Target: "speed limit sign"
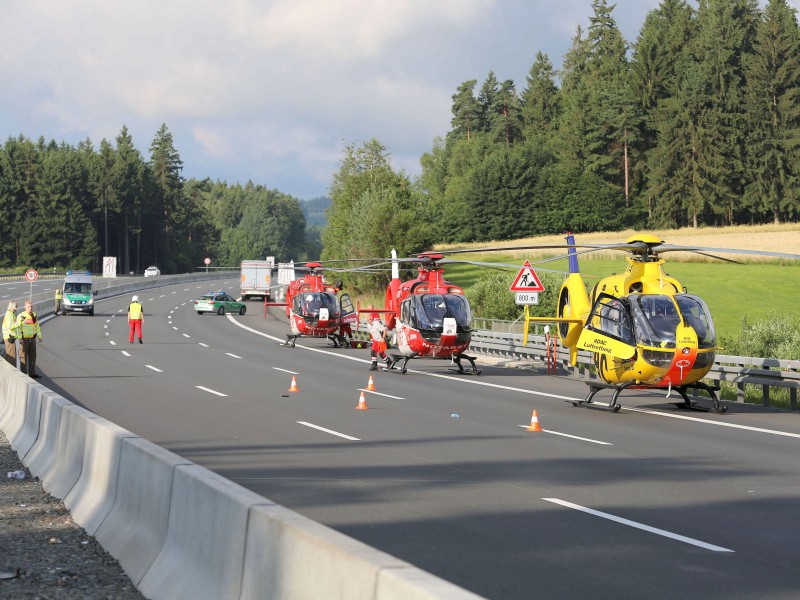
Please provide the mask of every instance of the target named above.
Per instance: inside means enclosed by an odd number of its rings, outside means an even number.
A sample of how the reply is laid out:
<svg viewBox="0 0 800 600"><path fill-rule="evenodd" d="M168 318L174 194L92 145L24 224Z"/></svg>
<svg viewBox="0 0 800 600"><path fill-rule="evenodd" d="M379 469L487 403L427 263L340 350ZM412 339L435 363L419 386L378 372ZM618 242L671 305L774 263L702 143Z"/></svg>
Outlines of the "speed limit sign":
<svg viewBox="0 0 800 600"><path fill-rule="evenodd" d="M208 265L212 262L210 258L205 258L204 261L205 264Z"/></svg>
<svg viewBox="0 0 800 600"><path fill-rule="evenodd" d="M38 279L38 273L35 269L30 269L26 271L25 276L26 280L32 283Z"/></svg>

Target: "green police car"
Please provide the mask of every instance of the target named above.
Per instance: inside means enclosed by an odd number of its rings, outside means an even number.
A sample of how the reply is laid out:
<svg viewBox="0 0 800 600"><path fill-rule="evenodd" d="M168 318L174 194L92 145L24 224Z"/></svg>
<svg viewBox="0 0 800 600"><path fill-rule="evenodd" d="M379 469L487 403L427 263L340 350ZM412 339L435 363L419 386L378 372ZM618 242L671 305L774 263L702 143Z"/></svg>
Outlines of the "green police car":
<svg viewBox="0 0 800 600"><path fill-rule="evenodd" d="M207 312L211 312L223 315L228 312L244 315L246 311L246 305L236 300L224 292L219 291L206 294L194 300L194 308L197 314L201 315Z"/></svg>

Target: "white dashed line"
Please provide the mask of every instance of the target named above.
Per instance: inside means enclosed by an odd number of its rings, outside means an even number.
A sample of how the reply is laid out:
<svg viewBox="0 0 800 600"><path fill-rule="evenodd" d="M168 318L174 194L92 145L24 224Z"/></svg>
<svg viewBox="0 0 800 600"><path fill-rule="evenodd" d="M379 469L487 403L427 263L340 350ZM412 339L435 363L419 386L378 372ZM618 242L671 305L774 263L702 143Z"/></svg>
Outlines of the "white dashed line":
<svg viewBox="0 0 800 600"><path fill-rule="evenodd" d="M689 544L713 551L718 552L735 552L732 550L714 545L664 530L652 527L607 513L595 510L565 501L555 498L541 498L543 500L557 504L622 524Z"/></svg>
<svg viewBox="0 0 800 600"><path fill-rule="evenodd" d="M226 351L226 355L230 356L234 358L240 359L243 357L227 352Z"/></svg>
<svg viewBox="0 0 800 600"><path fill-rule="evenodd" d="M194 386L197 387L197 388L222 397L227 397L227 394L222 393L205 387L203 386Z"/></svg>
<svg viewBox="0 0 800 600"><path fill-rule="evenodd" d="M343 438L354 441L360 441L360 438L353 437L345 434L303 421L297 421L297 423L315 429Z"/></svg>
<svg viewBox="0 0 800 600"><path fill-rule="evenodd" d="M200 345L207 348L210 346L204 343L200 342L199 345Z"/></svg>
<svg viewBox="0 0 800 600"><path fill-rule="evenodd" d="M157 368L157 367L147 364L145 366L150 369L157 372L163 372L162 370Z"/></svg>
<svg viewBox="0 0 800 600"><path fill-rule="evenodd" d="M125 356L129 357L132 355L126 351L121 351L121 353Z"/></svg>
<svg viewBox="0 0 800 600"><path fill-rule="evenodd" d="M555 431L542 429L542 432L561 436L589 442L601 445L607 445L612 446L612 443L591 439ZM518 427L526 428L527 429L530 425L518 425Z"/></svg>
<svg viewBox="0 0 800 600"><path fill-rule="evenodd" d="M190 338L191 336L189 334L183 333L182 335L187 338Z"/></svg>
<svg viewBox="0 0 800 600"><path fill-rule="evenodd" d="M273 367L273 369L295 375L299 375L300 373L281 368L275 367Z"/></svg>
<svg viewBox="0 0 800 600"><path fill-rule="evenodd" d="M365 388L364 389L360 389L357 391L361 391L375 395L386 397L398 400L404 400L404 398L390 395L383 393L378 392L374 390L369 390Z"/></svg>
<svg viewBox="0 0 800 600"><path fill-rule="evenodd" d="M112 345L116 345L116 342L112 340L111 342L110 340L110 344Z"/></svg>

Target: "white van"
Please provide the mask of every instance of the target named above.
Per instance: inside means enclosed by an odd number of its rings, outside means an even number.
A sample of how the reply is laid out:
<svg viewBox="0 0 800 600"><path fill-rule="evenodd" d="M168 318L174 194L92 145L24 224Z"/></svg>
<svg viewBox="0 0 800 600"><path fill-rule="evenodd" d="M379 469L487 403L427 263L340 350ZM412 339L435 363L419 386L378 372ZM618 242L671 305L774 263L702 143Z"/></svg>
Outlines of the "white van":
<svg viewBox="0 0 800 600"><path fill-rule="evenodd" d="M76 312L85 313L90 315L94 315L94 300L92 296L97 295L97 291L93 289L93 285L91 272L87 271L67 271L64 282L63 289L63 295L61 307L61 312L63 316L70 312Z"/></svg>

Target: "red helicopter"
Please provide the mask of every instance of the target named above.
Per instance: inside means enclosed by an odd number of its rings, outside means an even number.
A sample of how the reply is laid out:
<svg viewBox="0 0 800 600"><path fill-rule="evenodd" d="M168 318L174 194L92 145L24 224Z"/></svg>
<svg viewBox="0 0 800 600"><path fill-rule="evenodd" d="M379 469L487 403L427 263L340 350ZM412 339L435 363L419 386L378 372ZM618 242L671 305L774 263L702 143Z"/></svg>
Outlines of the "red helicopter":
<svg viewBox="0 0 800 600"><path fill-rule="evenodd" d="M325 281L322 274L323 268L320 262L309 262L303 267L294 267L295 270L302 270L308 272L304 277L288 282L285 303L265 302L265 311L267 306L285 306L291 329L286 341L283 345L294 348L298 337L327 338L333 342L334 347L350 347L347 334L351 326L358 323L358 315L348 294L339 294L342 287L341 280L332 285Z"/></svg>
<svg viewBox="0 0 800 600"><path fill-rule="evenodd" d="M400 362L399 371L406 374L408 361L414 358L450 359L457 367L457 372L479 375L474 358L464 354L471 342L472 315L469 303L461 288L445 280L443 270L437 263L446 260L441 253L425 252L412 259L397 259L393 250L392 257L392 278L386 290L384 310L368 309L358 311L383 313L387 315L387 329L396 331L396 343L401 354L391 354L391 361L385 370L394 370ZM419 263L417 277L409 281L401 282L399 271L399 262ZM467 372L462 364L464 358L470 363L471 370Z"/></svg>

